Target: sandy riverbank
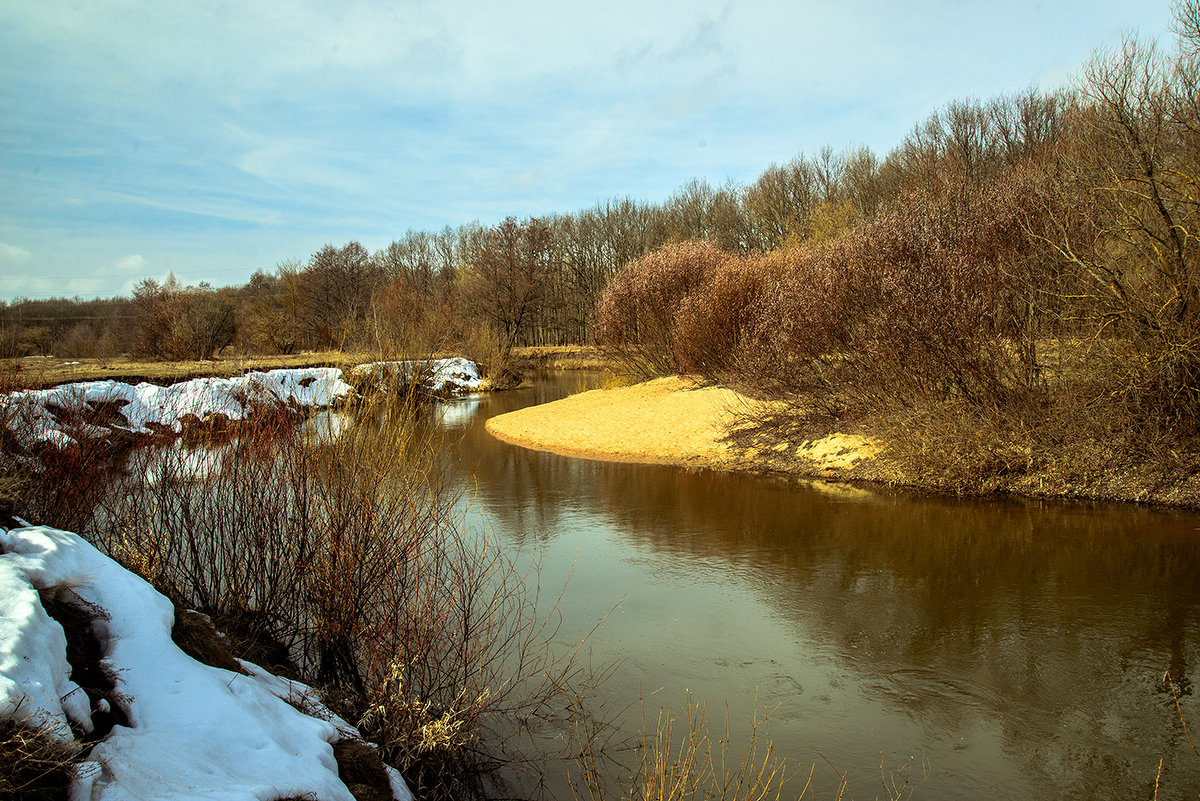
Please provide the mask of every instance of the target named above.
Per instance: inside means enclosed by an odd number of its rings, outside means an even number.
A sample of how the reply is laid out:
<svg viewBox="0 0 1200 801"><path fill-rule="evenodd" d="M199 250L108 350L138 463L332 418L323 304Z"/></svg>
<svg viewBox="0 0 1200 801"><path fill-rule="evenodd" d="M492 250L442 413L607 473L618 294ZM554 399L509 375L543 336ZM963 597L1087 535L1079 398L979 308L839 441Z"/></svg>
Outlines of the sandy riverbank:
<svg viewBox="0 0 1200 801"><path fill-rule="evenodd" d="M486 429L499 439L528 448L582 458L791 476L795 478L826 480L817 483L845 488L845 481L904 486L925 491L978 495L1013 495L1040 498L1136 502L1200 509L1200 474L1169 475L1135 463L1098 462L1105 450L1095 453L1049 448L1025 469L985 473L973 483L959 482L953 470L943 475L922 462L905 461L878 440L855 434L806 435L804 429L739 429L738 424L749 412L764 411L762 403L726 388L702 385L682 378L663 378L627 387L594 390L489 419ZM968 454L978 460L990 454Z"/></svg>
<svg viewBox="0 0 1200 801"><path fill-rule="evenodd" d="M592 390L542 405L530 407L489 419L486 430L502 440L529 448L578 457L604 460L758 472L765 471L768 463L780 460L733 446L726 437L731 426L743 415L761 403L723 387L703 386L682 378L663 378L626 387ZM862 437L835 435L818 440L774 446L791 451L788 472L811 475L838 476L875 455L878 446Z"/></svg>

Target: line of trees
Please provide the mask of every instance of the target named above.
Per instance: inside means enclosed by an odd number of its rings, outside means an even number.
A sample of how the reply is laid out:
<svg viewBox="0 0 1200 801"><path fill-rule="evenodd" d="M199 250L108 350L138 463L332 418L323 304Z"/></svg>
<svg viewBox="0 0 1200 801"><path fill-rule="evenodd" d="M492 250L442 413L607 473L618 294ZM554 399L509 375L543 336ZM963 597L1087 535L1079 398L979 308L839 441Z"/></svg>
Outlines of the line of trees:
<svg viewBox="0 0 1200 801"><path fill-rule="evenodd" d="M627 263L672 243L701 239L741 255L760 254L786 247L825 242L925 176L947 157L960 161L970 173L982 175L1058 134L1068 98L1030 93L985 104L972 101L952 104L922 125L884 160L863 147L836 154L830 149L770 167L752 184L716 186L693 180L659 205L618 198L575 213L519 220L511 217L491 227L473 223L436 232L410 231L374 254L356 242L326 246L303 262L289 262L255 274L245 286L221 288L144 280L129 298L87 301L81 299L25 300L0 305L0 356L52 353L63 356L111 356L121 353L156 358L207 358L231 346L250 353L271 354L340 347L401 353L461 347L464 342L490 340L498 353L517 345L577 344L591 340L597 300L613 276Z"/></svg>

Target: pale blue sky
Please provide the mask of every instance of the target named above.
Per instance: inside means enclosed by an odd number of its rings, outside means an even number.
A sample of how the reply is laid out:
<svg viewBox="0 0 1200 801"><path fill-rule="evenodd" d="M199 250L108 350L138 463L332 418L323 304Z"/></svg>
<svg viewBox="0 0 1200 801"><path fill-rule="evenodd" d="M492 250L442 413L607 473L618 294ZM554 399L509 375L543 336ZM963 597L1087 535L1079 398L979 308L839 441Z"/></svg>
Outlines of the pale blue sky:
<svg viewBox="0 0 1200 801"><path fill-rule="evenodd" d="M1128 30L1167 40L1171 0L920 2L707 0L616 2L351 2L72 0L0 0L0 298L125 294L138 279L175 273L185 283L237 284L285 259L305 259L322 245L356 239L377 250L407 230L577 210L616 195L658 202L692 178L747 183L769 165L821 147L866 144L882 155L928 114L952 99L1063 85L1096 47L1115 45Z"/></svg>

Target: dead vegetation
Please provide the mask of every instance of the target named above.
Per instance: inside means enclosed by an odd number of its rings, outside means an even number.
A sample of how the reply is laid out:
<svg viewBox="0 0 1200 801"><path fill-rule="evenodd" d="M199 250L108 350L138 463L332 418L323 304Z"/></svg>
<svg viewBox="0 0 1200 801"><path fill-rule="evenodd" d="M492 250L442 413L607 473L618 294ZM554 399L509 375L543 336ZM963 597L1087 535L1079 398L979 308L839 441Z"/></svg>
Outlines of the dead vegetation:
<svg viewBox="0 0 1200 801"><path fill-rule="evenodd" d="M27 499L43 523L77 529L176 603L175 635L183 649L202 661L233 670L235 655L319 688L330 707L381 747L384 758L399 768L421 798L474 798L519 771L538 769L530 751L554 742L594 678L575 650L555 645L556 615L539 607L536 566L518 564L481 533L464 528L439 463L438 432L415 399L378 395L339 414L298 426L263 418L202 449L200 460L186 447L147 451L124 462L84 449L62 470L95 478L84 495L60 492L42 483L43 497ZM201 614L228 634L219 637Z"/></svg>
<svg viewBox="0 0 1200 801"><path fill-rule="evenodd" d="M84 758L79 746L49 731L31 728L16 723L10 719L0 720L0 777L0 801L67 801L75 766Z"/></svg>
<svg viewBox="0 0 1200 801"><path fill-rule="evenodd" d="M334 757L337 763L339 777L357 801L392 801L393 797L390 780L382 758L376 747L362 740L347 738L333 744Z"/></svg>
<svg viewBox="0 0 1200 801"><path fill-rule="evenodd" d="M75 738L84 745L85 755L89 746L105 738L115 725L127 726L129 722L125 709L127 700L116 688L116 676L104 662L104 647L96 628L96 623L107 619L106 612L83 599L70 588L60 587L38 591L40 600L47 614L61 625L65 634L67 647L66 657L71 669L70 678L89 697L92 731L75 731Z"/></svg>
<svg viewBox="0 0 1200 801"><path fill-rule="evenodd" d="M246 675L245 671L235 658L223 634L218 631L207 616L195 611L182 609L176 607L171 634L172 641L186 654L197 661L210 666Z"/></svg>

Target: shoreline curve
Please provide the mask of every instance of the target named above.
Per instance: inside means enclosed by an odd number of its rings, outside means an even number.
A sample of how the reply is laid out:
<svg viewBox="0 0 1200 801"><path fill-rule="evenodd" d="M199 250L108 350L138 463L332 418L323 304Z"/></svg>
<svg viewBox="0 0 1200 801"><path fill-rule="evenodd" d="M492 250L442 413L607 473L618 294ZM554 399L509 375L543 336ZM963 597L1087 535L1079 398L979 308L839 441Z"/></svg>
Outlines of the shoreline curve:
<svg viewBox="0 0 1200 801"><path fill-rule="evenodd" d="M760 474L780 474L819 479L844 478L850 469L874 456L878 446L865 438L838 434L792 446L784 445L768 453L733 445L728 438L740 415L757 410L765 402L751 399L728 388L704 384L689 378L667 377L623 387L596 389L493 417L484 424L487 431L497 439L521 447L571 457L613 462L666 465Z"/></svg>

